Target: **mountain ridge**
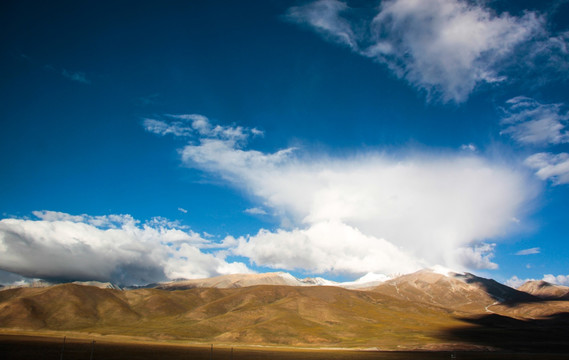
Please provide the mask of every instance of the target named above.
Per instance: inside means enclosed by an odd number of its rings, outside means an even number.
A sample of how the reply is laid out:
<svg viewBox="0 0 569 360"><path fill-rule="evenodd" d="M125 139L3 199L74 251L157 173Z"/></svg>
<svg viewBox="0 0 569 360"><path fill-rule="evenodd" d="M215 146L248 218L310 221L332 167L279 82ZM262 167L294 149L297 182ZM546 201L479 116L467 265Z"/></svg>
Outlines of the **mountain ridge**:
<svg viewBox="0 0 569 360"><path fill-rule="evenodd" d="M356 289L370 287L380 282L377 276L370 278L363 277L355 281L347 282L337 282L318 277L309 277L301 279L297 278L290 274L285 272L271 272L273 273L250 274L236 274L222 275L214 277L197 279L183 279L160 283L152 285L151 287L167 290L181 290L195 288L205 288L209 287L222 288L235 288L260 285L275 285L298 286L333 286ZM385 275L384 279L389 279Z"/></svg>
<svg viewBox="0 0 569 360"><path fill-rule="evenodd" d="M217 286L183 289L163 288L116 289L73 283L34 288L0 289L0 328L7 330L54 331L64 334L69 331L113 336L117 335L173 341L191 341L201 343L350 347L355 348L375 347L394 350L423 348L452 349L477 345L471 341L460 341L447 334L461 328L470 329L477 319L487 319L479 323L486 327L520 324L557 315L563 329L565 318L558 314L569 313L569 301L559 300L549 301L470 274L442 273L433 271L421 271L388 280L377 286L364 289L349 289L337 286L307 285L313 283L306 281L300 286L278 284L220 283L222 279L243 280L242 276L224 277L210 283ZM246 278L267 281L296 281L294 277L273 274Z"/></svg>
<svg viewBox="0 0 569 360"><path fill-rule="evenodd" d="M526 292L540 298L545 299L564 299L569 300L569 287L565 286L552 284L543 280L530 280L521 285L517 290Z"/></svg>

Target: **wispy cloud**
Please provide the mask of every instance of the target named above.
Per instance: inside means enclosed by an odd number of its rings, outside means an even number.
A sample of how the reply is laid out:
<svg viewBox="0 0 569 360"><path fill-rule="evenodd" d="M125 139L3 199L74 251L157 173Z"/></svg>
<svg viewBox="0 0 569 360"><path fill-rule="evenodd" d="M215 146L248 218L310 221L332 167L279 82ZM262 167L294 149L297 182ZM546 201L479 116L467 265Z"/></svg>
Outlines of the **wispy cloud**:
<svg viewBox="0 0 569 360"><path fill-rule="evenodd" d="M267 212L263 209L258 207L255 207L251 208L244 210L244 212L249 214L256 215L267 215Z"/></svg>
<svg viewBox="0 0 569 360"><path fill-rule="evenodd" d="M147 118L143 120L143 125L147 131L160 135L172 135L178 137L193 137L198 136L205 139L219 140L228 142L235 145L242 143L252 136L262 136L263 132L255 128L250 129L239 126L230 126L212 125L208 118L202 115L196 114L184 114L178 115L166 114L156 119L152 118Z"/></svg>
<svg viewBox="0 0 569 360"><path fill-rule="evenodd" d="M461 150L475 152L479 151L478 150L476 146L474 144L470 143L471 144L464 144L460 146Z"/></svg>
<svg viewBox="0 0 569 360"><path fill-rule="evenodd" d="M406 272L419 266L443 265L455 269L497 267L490 260L494 248L483 241L503 234L514 226L512 219L522 216L525 203L535 195L536 188L523 172L469 153L429 155L425 154L389 155L373 152L337 157L321 154L307 154L300 149L289 148L270 153L247 149L249 129L235 128L236 133L248 135L235 142L232 137L212 136L210 131L194 132L180 152L183 163L223 179L247 192L282 219L283 228L273 231L262 230L257 234L235 240L235 253L249 258L259 265L288 269L301 267L306 270L360 274L369 272L384 273ZM201 125L206 129L216 128L208 122ZM363 256L368 260L359 262L352 260ZM286 251L282 248L286 242L291 248ZM388 253L394 261L385 258Z"/></svg>
<svg viewBox="0 0 569 360"><path fill-rule="evenodd" d="M504 114L500 124L506 128L500 133L510 136L520 144L532 148L539 147L543 149L556 145L569 143L569 132L566 127L569 120L569 112L564 110L565 103L543 104L529 97L518 96L507 101L505 106L502 110ZM526 158L525 165L536 171L536 175L543 180L551 180L554 185L569 184L569 154L565 153L538 152Z"/></svg>
<svg viewBox="0 0 569 360"><path fill-rule="evenodd" d="M563 104L543 104L533 99L523 96L519 96L511 99L506 102L507 107L504 110L504 116L500 123L506 128L500 133L511 136L513 139L522 144L544 146L569 142L569 133L566 128L567 122L569 119L569 112L563 110Z"/></svg>
<svg viewBox="0 0 569 360"><path fill-rule="evenodd" d="M403 0L383 0L378 9L352 9L346 3L336 0L319 0L289 9L287 16L291 21L307 26L329 40L346 46L356 53L373 59L388 66L398 77L403 78L417 88L425 91L429 99L438 98L444 102L463 102L477 86L486 83L496 83L506 80L505 67L513 67L507 62L517 50L522 51L524 59L513 65L528 64L527 58L536 59L546 53L559 55L556 66L566 66L568 60L562 56L568 40L563 34L550 37L546 30L546 19L537 13L528 11L520 18L507 13L496 14L480 2L474 3L461 0L439 0L429 1Z"/></svg>
<svg viewBox="0 0 569 360"><path fill-rule="evenodd" d="M85 73L83 72L78 72L80 71L75 72L64 69L63 69L61 73L64 77L72 81L73 81L85 84L91 84L91 81L87 78Z"/></svg>
<svg viewBox="0 0 569 360"><path fill-rule="evenodd" d="M128 215L112 215L104 216L72 215L64 213L48 211L39 211L34 213L39 220L4 219L0 220L0 269L27 277L60 280L92 280L109 281L121 284L143 284L168 279L206 277L230 273L251 272L244 263L226 262L223 251L210 253L202 252L203 248L219 247L190 230L177 228L176 224L164 219L154 219L143 224Z"/></svg>
<svg viewBox="0 0 569 360"><path fill-rule="evenodd" d="M342 13L350 9L345 3L334 0L320 0L302 6L290 8L287 13L288 18L293 21L311 26L316 31L331 41L346 45L354 51L360 52L357 36L352 27L353 26L349 20L342 17Z"/></svg>
<svg viewBox="0 0 569 360"><path fill-rule="evenodd" d="M521 256L526 255L538 254L540 253L540 249L539 247L535 247L533 248L532 248L521 250L515 253L515 255Z"/></svg>
<svg viewBox="0 0 569 360"><path fill-rule="evenodd" d="M536 171L536 175L543 180L551 180L554 185L567 184L569 183L569 153L564 153L555 154L547 152L541 152L530 156L525 160L525 164Z"/></svg>
<svg viewBox="0 0 569 360"><path fill-rule="evenodd" d="M178 211L179 211L185 214L189 212L185 209L180 207L179 206Z"/></svg>

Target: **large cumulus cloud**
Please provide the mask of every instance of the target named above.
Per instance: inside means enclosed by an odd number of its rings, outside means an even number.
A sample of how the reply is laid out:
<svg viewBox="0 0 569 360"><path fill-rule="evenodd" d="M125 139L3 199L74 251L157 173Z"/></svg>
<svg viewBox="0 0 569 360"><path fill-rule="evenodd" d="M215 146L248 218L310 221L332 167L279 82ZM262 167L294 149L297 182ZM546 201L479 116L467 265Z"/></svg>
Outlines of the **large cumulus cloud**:
<svg viewBox="0 0 569 360"><path fill-rule="evenodd" d="M392 155L376 152L358 153L340 157L323 154L307 154L300 149L290 148L270 153L247 149L247 138L254 135L250 129L236 128L233 136L226 136L227 131L203 132L196 126L195 119L207 119L197 115L179 115L172 126L172 115L146 123L147 130L161 135L166 133L155 128L165 129L176 125L177 132L188 138L188 144L179 150L182 161L186 166L198 168L247 192L265 208L281 219L281 229L267 230L235 240L230 248L234 254L245 256L256 264L275 268L298 269L315 272L332 272L358 275L368 272L394 273L407 272L422 266L442 265L456 269L497 268L491 261L494 245L485 241L508 234L518 223L528 202L535 194L535 188L525 171L471 154L459 153L411 153ZM190 119L184 124L178 121L183 118ZM216 128L209 123L208 129Z"/></svg>

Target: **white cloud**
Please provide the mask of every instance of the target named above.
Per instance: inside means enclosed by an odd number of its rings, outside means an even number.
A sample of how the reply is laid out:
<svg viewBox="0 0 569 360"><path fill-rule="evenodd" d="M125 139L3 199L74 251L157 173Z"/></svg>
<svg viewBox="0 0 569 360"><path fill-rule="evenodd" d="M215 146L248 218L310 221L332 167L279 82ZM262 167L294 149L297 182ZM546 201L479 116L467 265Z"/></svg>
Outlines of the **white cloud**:
<svg viewBox="0 0 569 360"><path fill-rule="evenodd" d="M529 97L518 96L507 101L503 119L500 123L506 128L500 133L509 135L518 142L525 145L545 146L569 143L569 131L567 131L567 123L569 119L569 112L563 110L565 104L543 104ZM569 184L569 154L564 152L556 154L548 152L538 152L526 158L525 163L528 167L536 171L536 175L543 180L551 180L554 185Z"/></svg>
<svg viewBox="0 0 569 360"><path fill-rule="evenodd" d="M178 210L179 211L185 214L189 213L187 212L189 211L183 208L179 207Z"/></svg>
<svg viewBox="0 0 569 360"><path fill-rule="evenodd" d="M207 117L197 114L181 114L177 115L167 114L157 119L147 118L143 120L143 125L146 130L157 135L172 135L178 137L191 137L198 136L203 139L217 140L227 142L233 146L239 146L251 136L263 136L263 132L255 128L250 129L239 126L231 126L213 125Z"/></svg>
<svg viewBox="0 0 569 360"><path fill-rule="evenodd" d="M569 286L569 275L559 275L545 274L541 280L545 281L552 284L565 286ZM521 279L517 276L513 276L513 277L507 280L505 284L513 288L517 288L524 284L525 282L530 281L538 281L532 278Z"/></svg>
<svg viewBox="0 0 569 360"><path fill-rule="evenodd" d="M253 273L245 264L238 262L227 263L224 258L224 251L216 255L202 253L199 248L187 243L183 243L174 251L172 251L170 256L164 265L164 271L169 279L188 278L206 278L219 275L240 273Z"/></svg>
<svg viewBox="0 0 569 360"><path fill-rule="evenodd" d="M518 251L515 255L521 256L526 255L539 254L540 252L540 248L538 247L533 247L535 248L531 248Z"/></svg>
<svg viewBox="0 0 569 360"><path fill-rule="evenodd" d="M479 151L478 150L476 146L474 144L470 143L471 144L465 144L461 145L461 150L475 152Z"/></svg>
<svg viewBox="0 0 569 360"><path fill-rule="evenodd" d="M179 122L167 123L161 120L149 119L144 119L144 126L147 131L160 135L166 135L171 134L175 136L190 136L192 129L184 123L180 121Z"/></svg>
<svg viewBox="0 0 569 360"><path fill-rule="evenodd" d="M312 27L323 36L332 41L346 45L355 51L359 51L355 32L352 29L352 24L346 19L342 18L341 13L347 10L348 6L342 2L334 0L321 0L298 7L292 7L287 14L288 18L296 22L306 24Z"/></svg>
<svg viewBox="0 0 569 360"><path fill-rule="evenodd" d="M263 209L258 207L254 207L252 208L247 209L243 212L250 214L255 215L267 215L267 212Z"/></svg>
<svg viewBox="0 0 569 360"><path fill-rule="evenodd" d="M566 124L569 119L569 113L562 111L563 104L543 104L533 99L527 97L519 96L506 101L508 108L504 109L505 115L500 123L506 127L501 133L509 135L515 140L523 144L536 145L544 145L565 143L569 142L569 134L566 129Z"/></svg>
<svg viewBox="0 0 569 360"><path fill-rule="evenodd" d="M52 222L60 221L65 222L84 223L101 228L119 228L125 226L134 226L139 223L139 222L129 215L120 214L116 214L101 216L92 216L84 214L80 215L72 215L61 212L42 210L44 211L33 211L32 214L38 218L45 221Z"/></svg>
<svg viewBox="0 0 569 360"><path fill-rule="evenodd" d="M498 265L490 260L494 257L494 251L496 244L491 244L483 243L470 247L465 247L457 249L456 252L457 257L460 263L467 268L472 269L497 269Z"/></svg>
<svg viewBox="0 0 569 360"><path fill-rule="evenodd" d="M536 187L521 171L470 154L448 155L413 154L393 156L374 152L341 157L321 155L304 155L301 150L291 148L269 153L245 149L246 139L239 143L227 139L204 137L192 140L180 151L183 163L219 177L250 194L273 213L281 218L283 229L272 231L262 230L256 235L240 239L236 252L259 264L271 267L293 268L361 274L382 270L388 273L404 272L418 264L429 266L440 264L454 269L495 268L496 264L490 262L491 250L482 241L504 235L515 225L512 219L522 216L527 202L535 195ZM357 255L341 252L334 255L326 246L338 251L352 245ZM368 256L366 261L353 261L364 247ZM392 255L398 261L389 261L381 257L383 253ZM321 234L329 234L330 241L326 243ZM282 249L281 244L289 243L290 247ZM329 229L339 230L335 237Z"/></svg>
<svg viewBox="0 0 569 360"><path fill-rule="evenodd" d="M525 164L529 167L536 170L536 175L543 180L551 180L556 185L565 184L569 183L569 153L564 153L554 154L545 152L541 152L530 156L525 160Z"/></svg>
<svg viewBox="0 0 569 360"><path fill-rule="evenodd" d="M43 211L34 213L41 220L0 219L0 269L27 277L66 280L92 280L109 281L121 284L140 284L181 277L190 278L212 276L235 272L249 272L243 263L227 263L219 253L204 253L200 249L204 248L219 247L192 231L186 231L176 228L176 224L160 218L154 219L142 225L128 215L91 216L85 215L76 216L58 212Z"/></svg>
<svg viewBox="0 0 569 360"><path fill-rule="evenodd" d="M329 40L348 46L352 51L385 64L399 77L405 79L414 86L427 92L429 98L436 96L445 102L453 101L459 103L464 101L479 84L500 82L506 79L501 72L502 62L510 56L518 46L545 32L544 19L531 11L519 18L505 13L497 15L482 5L460 0L436 0L428 1L406 0L387 0L382 2L373 20L366 20L363 16L354 15L354 11L343 2L335 0L320 0L302 6L290 8L287 15L292 21L309 26ZM533 47L532 51L538 54L540 49Z"/></svg>
<svg viewBox="0 0 569 360"><path fill-rule="evenodd" d="M505 282L505 285L509 286L513 288L517 288L524 284L525 282L530 281L535 281L535 279L521 279L516 276L513 276Z"/></svg>
<svg viewBox="0 0 569 360"><path fill-rule="evenodd" d="M65 69L63 69L61 74L66 78L67 78L73 81L85 84L91 84L91 81L87 78L85 73L83 72L77 72L69 71Z"/></svg>
<svg viewBox="0 0 569 360"><path fill-rule="evenodd" d="M554 284L566 286L569 286L569 275L559 275L545 274L543 278L544 281Z"/></svg>
<svg viewBox="0 0 569 360"><path fill-rule="evenodd" d="M409 256L392 244L385 240L366 235L355 228L339 221L330 220L312 224L308 229L278 230L274 232L263 230L253 236L238 239L238 244L232 251L237 255L248 257L255 264L279 269L294 270L303 270L315 273L365 274L371 272L390 274L394 272L408 273L421 268L417 260Z"/></svg>

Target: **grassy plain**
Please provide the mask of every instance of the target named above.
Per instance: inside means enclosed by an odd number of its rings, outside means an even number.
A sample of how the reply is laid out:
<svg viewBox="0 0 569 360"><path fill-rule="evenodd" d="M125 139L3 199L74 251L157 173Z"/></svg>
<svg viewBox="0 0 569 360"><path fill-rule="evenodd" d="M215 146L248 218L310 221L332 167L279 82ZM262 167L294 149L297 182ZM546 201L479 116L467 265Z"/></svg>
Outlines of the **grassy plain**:
<svg viewBox="0 0 569 360"><path fill-rule="evenodd" d="M212 351L210 346L202 345L185 345L153 342L127 341L117 338L105 340L97 339L93 347L92 340L84 338L66 338L65 348L63 350L63 339L59 337L12 335L0 335L0 358L8 360L58 360L62 358L66 360L85 360L94 359L116 360L120 359L149 360L250 360L296 360L300 359L315 360L340 360L344 359L365 360L420 360L451 359L454 354L454 359L523 360L535 359L546 360L562 360L569 359L569 355L565 354L494 352L474 352L460 351L456 352L392 351L361 351L341 349L311 349L295 348L231 346L214 346Z"/></svg>

